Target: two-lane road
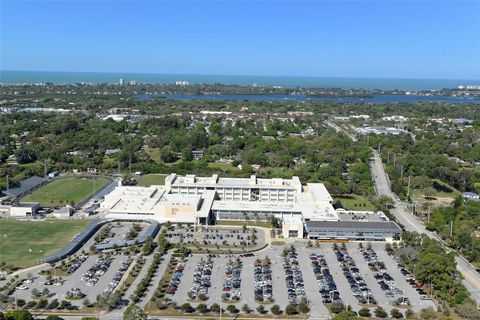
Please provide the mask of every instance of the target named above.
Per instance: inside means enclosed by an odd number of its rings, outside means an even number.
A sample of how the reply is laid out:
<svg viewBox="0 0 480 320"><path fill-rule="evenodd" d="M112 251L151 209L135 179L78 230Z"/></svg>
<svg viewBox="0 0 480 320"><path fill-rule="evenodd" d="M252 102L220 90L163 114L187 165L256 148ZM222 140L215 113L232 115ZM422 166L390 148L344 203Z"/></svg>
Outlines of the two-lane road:
<svg viewBox="0 0 480 320"><path fill-rule="evenodd" d="M452 251L438 235L427 230L423 223L416 217L408 212L404 205L392 191L391 192L389 181L379 154L374 150L374 157L372 162L371 160L371 171L374 179L376 191L379 196L387 196L393 199L395 207L390 210L391 212L401 224L403 224L406 230L425 234L431 238L441 242L447 251ZM463 284L471 294L471 297L480 304L480 276L473 266L461 257L456 256L457 269L464 276Z"/></svg>

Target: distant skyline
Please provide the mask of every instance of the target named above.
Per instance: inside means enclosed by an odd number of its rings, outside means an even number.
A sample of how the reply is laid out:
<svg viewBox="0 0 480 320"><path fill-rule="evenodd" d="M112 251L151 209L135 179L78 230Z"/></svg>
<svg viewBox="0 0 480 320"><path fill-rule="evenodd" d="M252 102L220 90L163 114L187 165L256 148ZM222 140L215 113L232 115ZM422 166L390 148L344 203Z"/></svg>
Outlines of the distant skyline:
<svg viewBox="0 0 480 320"><path fill-rule="evenodd" d="M185 74L334 77L432 79L480 79L480 3L471 1L339 1L335 2L323 1L292 2L288 1L176 1L8 1L0 0L0 70L7 70Z"/></svg>

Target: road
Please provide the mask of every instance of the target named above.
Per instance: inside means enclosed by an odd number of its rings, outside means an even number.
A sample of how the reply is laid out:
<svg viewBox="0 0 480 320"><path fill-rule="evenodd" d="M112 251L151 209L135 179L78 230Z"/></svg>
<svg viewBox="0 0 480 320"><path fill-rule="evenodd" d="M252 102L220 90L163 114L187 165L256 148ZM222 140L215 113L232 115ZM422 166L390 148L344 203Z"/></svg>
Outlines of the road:
<svg viewBox="0 0 480 320"><path fill-rule="evenodd" d="M390 189L390 184L381 159L377 151L373 151L374 155L373 160L371 163L371 169L374 179L377 195L381 196L385 195L393 199L395 207L390 210L400 223L403 224L406 230L425 234L431 238L436 240L442 243L444 247L448 252L452 251L438 235L432 232L428 231L422 222L408 211L404 205ZM471 297L480 305L480 275L471 264L462 257L456 256L457 269L464 276L463 284L471 294Z"/></svg>
<svg viewBox="0 0 480 320"><path fill-rule="evenodd" d="M328 126L334 129L336 132L345 134L346 135L355 142L357 141L357 137L356 139L355 135L340 127L334 123L326 119L325 124Z"/></svg>

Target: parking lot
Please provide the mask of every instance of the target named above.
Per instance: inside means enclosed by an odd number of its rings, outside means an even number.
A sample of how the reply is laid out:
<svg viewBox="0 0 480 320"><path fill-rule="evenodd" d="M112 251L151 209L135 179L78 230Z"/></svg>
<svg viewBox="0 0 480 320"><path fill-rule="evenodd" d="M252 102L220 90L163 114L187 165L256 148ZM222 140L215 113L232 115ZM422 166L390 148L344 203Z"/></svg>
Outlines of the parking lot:
<svg viewBox="0 0 480 320"><path fill-rule="evenodd" d="M347 243L344 249L338 244L339 251L343 251L343 262L338 260L332 244L325 243L317 247L308 248L304 242L296 242L294 246L295 252L290 251L290 245L273 246L251 256L235 259L239 255L213 257L211 261L210 286L205 292L208 297L208 301L192 300L188 292L199 284L194 273L199 271L198 266L206 261L205 256L195 255L188 259L177 291L172 299L179 304L188 301L193 305L204 302L208 305L215 303L234 304L239 308L245 303L253 310L262 303L267 310L274 304L278 304L283 311L289 303L299 302L303 296L310 300L311 317L320 317L328 315L328 311L324 303L341 302L357 311L366 306L373 310L378 305L389 311L394 308L406 309L410 307L417 312L422 309L434 305L430 300L421 300L421 294L407 282L407 278L396 264L393 258L386 253L384 243L372 243L372 250L360 250L357 243ZM411 306L392 304L397 300L405 301L407 296ZM264 262L266 257L271 263L264 269ZM382 289L382 284L388 283L388 289ZM369 267L369 262L371 266L379 265L378 269ZM376 258L370 259L374 251ZM285 257L284 249L287 253Z"/></svg>
<svg viewBox="0 0 480 320"><path fill-rule="evenodd" d="M17 287L16 292L17 299L21 299L27 301L33 300L34 296L38 299L47 299L51 301L55 299L62 300L69 300L73 306L82 307L82 303L85 298L92 302L96 301L98 295L104 293L112 293L117 287L133 260L134 256L130 256L123 253L101 254L86 254L91 246L95 243L95 237L91 237L86 243L80 251L73 257L64 272L53 272L50 276L38 273L31 274L29 278L24 284ZM119 224L115 223L108 226L110 230L109 235L105 238L110 242L121 241L132 227L132 223L123 223ZM139 224L138 230L140 234L146 225ZM46 288L49 291L48 296L40 295ZM105 227L98 231L96 235L100 234Z"/></svg>
<svg viewBox="0 0 480 320"><path fill-rule="evenodd" d="M372 310L378 305L388 312L393 308L420 310L434 305L406 271L398 267L394 257L386 251L384 243L363 243L363 248L357 243L338 244L335 249L332 243L322 243L317 246L308 247L306 241L295 241L287 244L273 245L254 253L222 255L194 254L177 264L166 295L179 305L188 302L195 306L202 302L210 306L215 303L226 305L234 303L239 310L245 303L252 311L262 304L268 310L277 303L283 311L291 303L299 303L304 297L310 301L310 316L314 318L328 317L329 313L325 304L339 301L357 311L365 306ZM60 301L69 298L74 306L82 307L84 297L93 303L99 294L113 292L134 258L123 253L83 255L79 253L62 277L56 276L49 282L46 275L33 275L33 281L25 284L16 290L17 298L31 302L33 293L37 294L47 288L49 301L56 299ZM167 231L167 238L173 242L194 243L200 241L208 246L213 244L223 246L252 241L253 230L214 228L195 231L190 227ZM123 224L112 224L107 238L111 241L120 241L132 226ZM258 237L265 241L265 235L257 230ZM87 248L95 241L91 238L83 248ZM42 295L36 298L46 298Z"/></svg>
<svg viewBox="0 0 480 320"><path fill-rule="evenodd" d="M43 275L33 276L31 283L24 284L27 289L21 290L17 289L16 294L18 299L22 299L28 301L32 300L32 291L35 289L41 292L46 288L49 290L49 300L55 299L62 300L67 299L67 291L78 291L86 298L93 303L96 299L97 295L102 294L108 288L112 288L113 285L119 281L118 274L122 270L126 270L125 267L129 260L128 256L122 255L112 256L101 260L98 255L92 255L87 258L74 272L67 276L57 276L53 277L53 281L48 281L47 276ZM71 300L72 305L78 306L82 306L82 299ZM104 263L108 260L111 263Z"/></svg>
<svg viewBox="0 0 480 320"><path fill-rule="evenodd" d="M240 227L231 228L221 227L208 227L202 226L196 230L192 227L176 228L167 232L167 239L172 242L178 243L179 242L192 245L197 244L214 247L218 246L224 248L241 248L248 247L252 249L264 246L265 244L265 236L263 230L256 228L254 232L251 228L245 230Z"/></svg>

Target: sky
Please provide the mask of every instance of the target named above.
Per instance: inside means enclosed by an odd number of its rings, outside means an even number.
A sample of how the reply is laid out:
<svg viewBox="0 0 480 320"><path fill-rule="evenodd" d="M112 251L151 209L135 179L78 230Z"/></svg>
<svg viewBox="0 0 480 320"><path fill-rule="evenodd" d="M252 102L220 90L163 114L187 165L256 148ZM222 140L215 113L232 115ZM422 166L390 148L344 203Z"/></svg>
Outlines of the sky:
<svg viewBox="0 0 480 320"><path fill-rule="evenodd" d="M343 77L453 79L480 79L480 2L476 1L317 1L296 2L284 1L174 1L10 1L0 0L0 70L6 70L164 73L171 74L212 74Z"/></svg>

